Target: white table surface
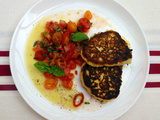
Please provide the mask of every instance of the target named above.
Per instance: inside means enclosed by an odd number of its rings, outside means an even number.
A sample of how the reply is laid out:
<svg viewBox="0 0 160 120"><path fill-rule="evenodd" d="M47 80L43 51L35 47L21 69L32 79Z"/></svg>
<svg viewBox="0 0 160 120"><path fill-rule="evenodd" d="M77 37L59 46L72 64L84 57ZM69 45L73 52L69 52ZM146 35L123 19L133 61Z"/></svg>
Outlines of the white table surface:
<svg viewBox="0 0 160 120"><path fill-rule="evenodd" d="M116 0L121 4L129 10L131 14L135 17L140 24L144 31L148 42L150 51L160 51L160 0ZM10 44L13 33L17 25L21 18L30 7L35 4L39 0L0 0L0 51L9 51ZM8 90L6 91L0 91L0 120L44 120L44 118L42 117L29 107L27 103L22 98L17 90L12 91ZM150 88L145 88L142 94L136 103L132 108L119 118L116 120L160 120L160 87L148 87ZM9 84L14 84L13 80L11 76L0 76L0 85ZM147 82L160 82L160 74L149 74ZM9 65L9 57L0 57L0 65ZM151 63L155 63L160 64L160 56L150 56Z"/></svg>

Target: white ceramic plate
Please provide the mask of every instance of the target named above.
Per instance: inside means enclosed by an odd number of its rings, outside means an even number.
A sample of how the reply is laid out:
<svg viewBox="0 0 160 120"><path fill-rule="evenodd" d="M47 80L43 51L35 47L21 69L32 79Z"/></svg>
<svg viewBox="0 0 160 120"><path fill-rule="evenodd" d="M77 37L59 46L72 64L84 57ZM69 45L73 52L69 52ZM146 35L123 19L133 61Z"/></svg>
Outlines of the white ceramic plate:
<svg viewBox="0 0 160 120"><path fill-rule="evenodd" d="M129 12L119 4L112 0L83 0L79 1L73 0L41 0L30 9L24 16L19 23L17 27L13 36L10 48L10 65L13 78L17 88L20 93L26 102L37 112L44 117L48 119L61 120L87 120L97 120L97 118L100 120L105 120L116 119L127 111L137 100L140 96L143 90L147 77L149 69L149 55L147 43L144 35L142 30L137 22ZM133 50L133 55L132 64L125 68L123 72L123 83L121 87L121 91L119 97L111 102L107 103L105 107L94 112L80 112L64 110L59 108L51 103L43 97L35 87L31 81L27 73L24 56L26 42L35 22L36 22L41 18L50 14L56 13L59 11L73 10L71 9L88 9L97 14L101 16L110 18L114 22L115 30L119 32L122 35L126 37L129 41Z"/></svg>

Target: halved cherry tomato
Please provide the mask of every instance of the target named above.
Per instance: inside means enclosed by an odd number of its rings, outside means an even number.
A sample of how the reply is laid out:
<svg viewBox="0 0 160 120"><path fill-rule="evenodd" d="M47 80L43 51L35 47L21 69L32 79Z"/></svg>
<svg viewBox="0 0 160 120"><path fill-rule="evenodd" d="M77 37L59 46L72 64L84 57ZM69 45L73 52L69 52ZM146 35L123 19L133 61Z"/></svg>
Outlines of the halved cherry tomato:
<svg viewBox="0 0 160 120"><path fill-rule="evenodd" d="M83 93L79 93L78 95L77 93L73 99L73 103L74 107L78 107L82 104L84 100L84 96ZM77 103L77 101L78 101L78 102Z"/></svg>
<svg viewBox="0 0 160 120"><path fill-rule="evenodd" d="M59 27L63 29L60 30L63 30L66 26L67 28L67 24L64 20L60 20L59 23Z"/></svg>
<svg viewBox="0 0 160 120"><path fill-rule="evenodd" d="M73 33L76 32L77 28L77 26L75 22L69 21L67 25L68 30Z"/></svg>
<svg viewBox="0 0 160 120"><path fill-rule="evenodd" d="M82 18L78 21L77 26L79 31L83 32L87 32L90 28L91 24L89 20L86 18Z"/></svg>
<svg viewBox="0 0 160 120"><path fill-rule="evenodd" d="M47 56L42 54L46 54L42 51L37 51L35 54L35 58L37 61L41 61L45 60L46 57Z"/></svg>
<svg viewBox="0 0 160 120"><path fill-rule="evenodd" d="M53 43L57 45L58 44L60 44L62 40L62 36L61 32L57 32L53 34L52 39Z"/></svg>
<svg viewBox="0 0 160 120"><path fill-rule="evenodd" d="M44 87L48 90L53 90L58 84L58 78L55 77L54 79L48 78L46 79L44 83Z"/></svg>
<svg viewBox="0 0 160 120"><path fill-rule="evenodd" d="M88 19L89 20L93 19L92 18L92 13L88 10L87 10L84 15L84 17Z"/></svg>
<svg viewBox="0 0 160 120"><path fill-rule="evenodd" d="M64 80L63 79L62 84L63 87L68 89L71 90L73 85L73 80L68 81Z"/></svg>

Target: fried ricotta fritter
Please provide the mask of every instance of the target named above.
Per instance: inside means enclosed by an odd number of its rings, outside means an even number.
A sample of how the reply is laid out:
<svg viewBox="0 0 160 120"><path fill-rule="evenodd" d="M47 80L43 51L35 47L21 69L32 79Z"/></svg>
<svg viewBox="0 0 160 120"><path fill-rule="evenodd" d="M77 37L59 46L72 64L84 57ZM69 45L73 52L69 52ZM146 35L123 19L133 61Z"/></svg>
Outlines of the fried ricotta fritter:
<svg viewBox="0 0 160 120"><path fill-rule="evenodd" d="M82 65L81 74L81 82L84 88L94 97L99 100L103 103L107 102L107 101L117 97L119 95L121 83L123 81L121 80L122 74L122 66L106 67L107 66L101 67L93 67L85 63Z"/></svg>
<svg viewBox="0 0 160 120"><path fill-rule="evenodd" d="M118 32L112 31L105 31L107 32L103 32L96 34L87 41L85 41L82 47L81 54L82 57L87 63L88 64L95 67L106 66L118 66L126 64L130 64L131 62L132 55L132 51L133 50L129 49L128 44L125 40L122 39Z"/></svg>

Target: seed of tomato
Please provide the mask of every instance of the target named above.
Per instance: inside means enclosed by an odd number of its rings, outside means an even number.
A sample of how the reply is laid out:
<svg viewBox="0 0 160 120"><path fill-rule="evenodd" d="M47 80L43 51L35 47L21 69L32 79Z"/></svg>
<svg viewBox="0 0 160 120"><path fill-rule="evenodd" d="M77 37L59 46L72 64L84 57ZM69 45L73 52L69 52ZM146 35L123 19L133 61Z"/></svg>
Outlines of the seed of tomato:
<svg viewBox="0 0 160 120"><path fill-rule="evenodd" d="M55 77L54 79L48 78L46 79L44 83L44 87L48 90L53 90L58 84L58 78Z"/></svg>
<svg viewBox="0 0 160 120"><path fill-rule="evenodd" d="M69 21L67 25L68 30L73 33L76 32L77 28L77 26L75 22Z"/></svg>
<svg viewBox="0 0 160 120"><path fill-rule="evenodd" d="M92 13L88 10L87 10L84 15L84 17L88 19L89 20L93 19L92 18Z"/></svg>
<svg viewBox="0 0 160 120"><path fill-rule="evenodd" d="M47 56L42 54L45 54L41 51L37 51L35 54L35 59L39 61L43 61L46 57Z"/></svg>

